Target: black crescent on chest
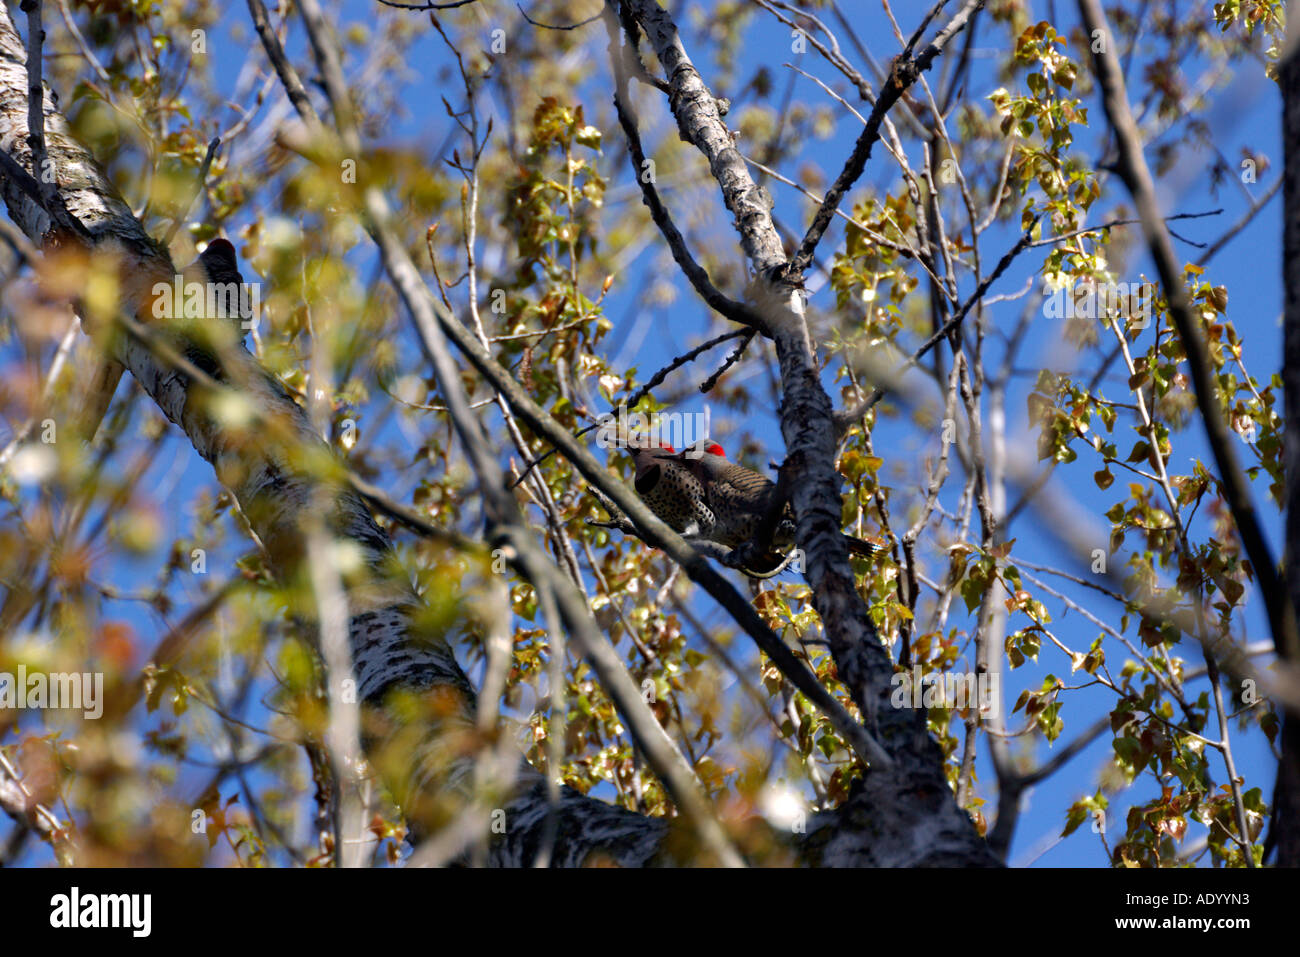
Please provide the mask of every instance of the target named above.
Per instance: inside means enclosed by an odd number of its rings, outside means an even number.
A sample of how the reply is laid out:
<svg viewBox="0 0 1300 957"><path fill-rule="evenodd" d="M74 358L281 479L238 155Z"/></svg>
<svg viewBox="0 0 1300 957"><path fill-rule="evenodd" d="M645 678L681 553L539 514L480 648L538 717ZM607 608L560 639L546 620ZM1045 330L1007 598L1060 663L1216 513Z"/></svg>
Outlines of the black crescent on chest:
<svg viewBox="0 0 1300 957"><path fill-rule="evenodd" d="M635 478L634 487L638 493L644 495L649 493L660 481L662 470L662 466L656 463L640 475Z"/></svg>

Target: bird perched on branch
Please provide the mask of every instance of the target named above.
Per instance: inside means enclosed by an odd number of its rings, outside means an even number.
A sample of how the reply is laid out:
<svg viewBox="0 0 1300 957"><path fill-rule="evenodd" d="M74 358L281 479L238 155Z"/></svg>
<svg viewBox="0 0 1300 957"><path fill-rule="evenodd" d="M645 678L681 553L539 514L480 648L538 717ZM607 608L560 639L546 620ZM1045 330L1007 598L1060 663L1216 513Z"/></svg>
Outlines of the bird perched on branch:
<svg viewBox="0 0 1300 957"><path fill-rule="evenodd" d="M183 269L181 275L185 299L183 314L190 321L196 316L202 320L188 329L195 342L185 348L185 355L205 372L219 378L221 374L221 365L217 357L244 337L242 309L248 304L242 293L243 280L238 268L234 245L224 238L212 239L196 260ZM200 296L203 304L196 309L189 302L191 295ZM174 302L172 308L181 316L180 302Z"/></svg>
<svg viewBox="0 0 1300 957"><path fill-rule="evenodd" d="M788 500L783 503L776 502L777 483L755 471L728 460L722 447L709 439L702 439L682 452L668 458L670 462L679 463L703 486L706 503L714 518L709 539L733 549L746 545L757 537L770 510L779 507L781 511L775 517L770 542L765 543L778 552L785 553L794 546L795 522L793 510ZM870 555L879 549L874 544L845 534L850 551L862 555Z"/></svg>
<svg viewBox="0 0 1300 957"><path fill-rule="evenodd" d="M714 517L705 500L705 493L702 484L688 468L672 457L677 453L673 447L664 443L649 444L647 439L645 446L632 446L630 450L635 469L634 488L640 498L655 515L680 534L710 539L714 523Z"/></svg>

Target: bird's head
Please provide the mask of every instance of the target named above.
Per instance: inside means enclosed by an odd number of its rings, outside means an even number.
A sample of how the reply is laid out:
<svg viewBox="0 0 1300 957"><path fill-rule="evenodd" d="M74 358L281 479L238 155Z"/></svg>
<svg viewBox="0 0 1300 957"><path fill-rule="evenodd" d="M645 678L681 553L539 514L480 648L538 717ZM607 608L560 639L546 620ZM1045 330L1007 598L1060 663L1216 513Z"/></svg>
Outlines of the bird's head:
<svg viewBox="0 0 1300 957"><path fill-rule="evenodd" d="M206 274L207 281L221 283L233 282L238 283L243 282L239 272L235 248L229 240L218 237L209 242L199 257Z"/></svg>
<svg viewBox="0 0 1300 957"><path fill-rule="evenodd" d="M246 287L239 271L235 248L228 239L214 237L205 247L198 257L181 271L184 287L182 301L170 303L171 314L177 318L230 320L220 324L229 329L236 329L240 339L250 326L242 324L249 320L256 320L258 309L257 289Z"/></svg>
<svg viewBox="0 0 1300 957"><path fill-rule="evenodd" d="M719 444L708 438L703 438L671 457L692 471L700 479L711 477L717 470L727 464L724 450Z"/></svg>
<svg viewBox="0 0 1300 957"><path fill-rule="evenodd" d="M652 441L648 436L640 435L628 436L626 445L635 466L637 478L642 478L653 468L657 467L662 461L677 454L673 446L661 441Z"/></svg>
<svg viewBox="0 0 1300 957"><path fill-rule="evenodd" d="M182 276L187 287L192 283L203 285L212 284L221 288L212 292L229 292L229 285L242 286L243 280L239 272L235 248L230 241L223 238L215 238L208 243L197 259L182 269ZM203 294L206 300L210 290L204 290ZM238 301L227 304L238 306Z"/></svg>
<svg viewBox="0 0 1300 957"><path fill-rule="evenodd" d="M683 451L683 457L688 458L702 459L708 456L725 459L725 451L721 445L708 438L703 438L694 443Z"/></svg>

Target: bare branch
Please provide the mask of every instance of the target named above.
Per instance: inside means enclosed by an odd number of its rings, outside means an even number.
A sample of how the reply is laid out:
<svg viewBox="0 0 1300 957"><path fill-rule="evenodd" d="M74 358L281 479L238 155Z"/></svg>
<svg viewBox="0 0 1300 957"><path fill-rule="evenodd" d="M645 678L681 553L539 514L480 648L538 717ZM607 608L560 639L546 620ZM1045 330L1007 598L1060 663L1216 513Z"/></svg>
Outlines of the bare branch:
<svg viewBox="0 0 1300 957"><path fill-rule="evenodd" d="M729 299L716 288L705 271L692 256L659 196L644 151L631 105L626 100L627 70L622 55L635 56L630 35L628 49L620 52L613 12L606 7L606 22L610 37L609 53L616 77L614 102L620 124L627 138L634 174L641 188L644 202L668 244L673 257L699 295L722 316L759 331L765 331L764 319L744 304Z"/></svg>
<svg viewBox="0 0 1300 957"><path fill-rule="evenodd" d="M620 7L625 25L633 15L657 54L668 81L670 104L683 139L697 147L709 162L711 174L720 187L726 207L733 215L746 257L756 271L763 274L785 263L783 245L770 217L771 199L754 183L736 146L734 138L721 119L718 100L711 93L685 51L671 15L651 0L622 0Z"/></svg>
<svg viewBox="0 0 1300 957"><path fill-rule="evenodd" d="M580 21L571 24L555 25L542 23L532 18L523 8L521 4L515 3L524 19L530 24L543 29L557 31L572 31L589 24L600 18L605 13L603 9Z"/></svg>
<svg viewBox="0 0 1300 957"><path fill-rule="evenodd" d="M378 0L383 5L398 9L420 12L424 11L453 9L469 5L477 0L446 0L446 2L428 2L417 4L402 3L397 0Z"/></svg>
<svg viewBox="0 0 1300 957"><path fill-rule="evenodd" d="M266 8L262 0L248 0L249 10L265 51L282 84L291 103L300 116L314 130L320 129L320 121L297 72L288 59L279 38L271 26Z"/></svg>
<svg viewBox="0 0 1300 957"><path fill-rule="evenodd" d="M906 91L933 62L950 39L962 30L972 15L984 5L984 0L969 0L966 4L924 50L912 60L907 50L896 60L848 160L825 197L797 251L787 266L788 275L800 275L808 268L818 244L844 197L863 172L884 118Z"/></svg>

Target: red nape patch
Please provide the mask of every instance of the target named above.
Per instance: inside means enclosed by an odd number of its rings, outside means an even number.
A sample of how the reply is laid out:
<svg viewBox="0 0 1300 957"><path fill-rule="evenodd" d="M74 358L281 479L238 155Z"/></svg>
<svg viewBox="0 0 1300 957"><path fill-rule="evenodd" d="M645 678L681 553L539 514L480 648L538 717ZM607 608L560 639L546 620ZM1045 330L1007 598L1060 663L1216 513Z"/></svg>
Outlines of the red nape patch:
<svg viewBox="0 0 1300 957"><path fill-rule="evenodd" d="M706 452L717 456L725 458L725 451L718 443L711 443L706 448Z"/></svg>

